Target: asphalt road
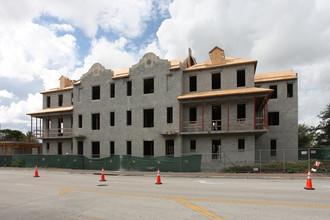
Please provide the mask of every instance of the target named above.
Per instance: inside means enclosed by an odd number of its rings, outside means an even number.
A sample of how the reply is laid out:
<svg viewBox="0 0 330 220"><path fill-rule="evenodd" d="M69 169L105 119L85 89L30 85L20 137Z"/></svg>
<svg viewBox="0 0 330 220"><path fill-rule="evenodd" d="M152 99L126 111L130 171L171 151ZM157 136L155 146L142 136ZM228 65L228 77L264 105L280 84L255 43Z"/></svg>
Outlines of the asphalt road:
<svg viewBox="0 0 330 220"><path fill-rule="evenodd" d="M92 171L86 173L46 169L39 170L40 178L34 178L34 169L17 169L7 168L0 170L0 219L148 219L310 219L329 219L330 213L330 178L312 178L312 183L315 190L304 190L307 180L302 178L286 178L278 177L250 179L245 178L215 177L204 178L198 177L185 177L161 175L161 185L155 185L157 173L153 174L136 176L116 175L105 175L107 182L100 182L100 175L94 175Z"/></svg>

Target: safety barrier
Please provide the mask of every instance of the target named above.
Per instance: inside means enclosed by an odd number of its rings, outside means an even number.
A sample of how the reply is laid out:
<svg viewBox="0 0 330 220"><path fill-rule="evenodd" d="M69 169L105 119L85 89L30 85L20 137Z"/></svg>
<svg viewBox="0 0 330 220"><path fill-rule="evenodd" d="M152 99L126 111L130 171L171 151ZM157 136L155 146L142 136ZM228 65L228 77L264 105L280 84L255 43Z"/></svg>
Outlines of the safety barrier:
<svg viewBox="0 0 330 220"><path fill-rule="evenodd" d="M96 170L104 167L105 170L121 170L148 171L154 171L160 168L162 171L183 172L201 172L201 159L202 155L193 155L181 157L151 157L145 158L122 155L124 156L116 155L104 158L92 159L84 156L66 155L13 155L9 156L0 156L0 163L3 161L7 162L0 165L5 164L9 167L13 161L21 161L20 167L33 167L36 165L40 167L67 168L76 169Z"/></svg>

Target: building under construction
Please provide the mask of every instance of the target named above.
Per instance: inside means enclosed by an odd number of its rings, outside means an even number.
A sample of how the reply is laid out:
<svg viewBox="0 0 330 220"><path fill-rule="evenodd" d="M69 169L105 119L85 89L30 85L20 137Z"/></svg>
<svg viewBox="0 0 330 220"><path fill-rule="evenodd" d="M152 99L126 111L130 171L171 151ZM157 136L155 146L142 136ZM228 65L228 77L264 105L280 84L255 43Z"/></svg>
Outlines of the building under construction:
<svg viewBox="0 0 330 220"><path fill-rule="evenodd" d="M90 158L97 158L115 155L130 155L139 157L162 156L175 157L194 154L202 154L202 170L210 170L223 166L218 162L225 159L235 161L297 160L298 148L298 134L297 75L291 71L256 74L257 60L226 57L222 48L216 47L209 52L210 59L204 62L197 63L190 50L186 58L174 60L164 60L151 53L146 53L138 63L128 68L111 70L96 62L78 81L73 81L64 76L60 77L60 87L43 92L43 107L40 111L28 113L31 117L31 129L35 137L43 140L43 154L61 154L84 155ZM285 154L279 153L281 149L291 149ZM222 156L226 151L226 159ZM268 150L263 154L261 150Z"/></svg>

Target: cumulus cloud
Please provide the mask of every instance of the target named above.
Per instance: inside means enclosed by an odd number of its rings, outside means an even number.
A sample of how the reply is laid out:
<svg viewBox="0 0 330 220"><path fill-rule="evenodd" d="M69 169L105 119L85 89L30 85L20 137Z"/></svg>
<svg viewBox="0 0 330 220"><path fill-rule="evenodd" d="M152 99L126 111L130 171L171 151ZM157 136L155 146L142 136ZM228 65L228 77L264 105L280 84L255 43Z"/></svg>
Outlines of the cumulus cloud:
<svg viewBox="0 0 330 220"><path fill-rule="evenodd" d="M71 77L75 79L80 79L81 75L88 71L94 63L100 63L108 69L116 69L128 67L134 64L136 61L134 54L131 54L125 51L125 47L128 42L123 36L121 38L113 42L111 42L104 38L101 38L92 42L91 50L90 54L84 60L84 64L82 68L77 68L75 72Z"/></svg>
<svg viewBox="0 0 330 220"><path fill-rule="evenodd" d="M0 99L1 97L4 98L10 99L14 97L14 94L10 92L9 92L6 90L0 90Z"/></svg>
<svg viewBox="0 0 330 220"><path fill-rule="evenodd" d="M316 115L330 102L329 74L330 68L328 64L330 57L330 29L329 25L330 15L330 5L327 1L321 0L310 1L304 0L288 1L282 0L270 1L266 4L262 1L247 1L187 0L175 1L169 6L170 17L163 22L157 33L160 49L166 51L166 58L172 59L186 56L187 47L191 47L198 63L209 59L208 52L216 45L224 49L226 56L239 57L258 60L257 72L262 73L292 69L299 74L299 123L307 123L318 122ZM312 105L314 110L309 110Z"/></svg>
<svg viewBox="0 0 330 220"><path fill-rule="evenodd" d="M32 112L40 109L42 104L42 95L38 93L34 94L29 94L27 99L26 100L22 100L18 102L13 102L8 106L0 105L0 123L3 124L11 124L16 123L18 127L23 128L27 127L30 123L30 117L25 114L31 112Z"/></svg>

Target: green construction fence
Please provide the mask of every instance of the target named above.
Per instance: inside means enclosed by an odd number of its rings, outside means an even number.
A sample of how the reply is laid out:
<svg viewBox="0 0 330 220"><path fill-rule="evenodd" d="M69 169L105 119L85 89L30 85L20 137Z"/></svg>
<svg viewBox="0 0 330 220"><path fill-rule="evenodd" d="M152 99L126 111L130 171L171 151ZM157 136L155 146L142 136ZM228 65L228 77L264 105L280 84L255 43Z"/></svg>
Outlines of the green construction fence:
<svg viewBox="0 0 330 220"><path fill-rule="evenodd" d="M37 165L39 167L66 168L77 169L98 170L102 168L106 170L122 170L145 171L154 171L158 169L164 172L201 172L201 161L202 155L195 155L179 157L153 157L143 158L123 155L123 156L116 155L104 158L88 158L84 156L66 155L12 155L2 159L2 160L6 159L6 165L10 166L9 162L20 160L22 162L21 166L26 167L33 167Z"/></svg>

